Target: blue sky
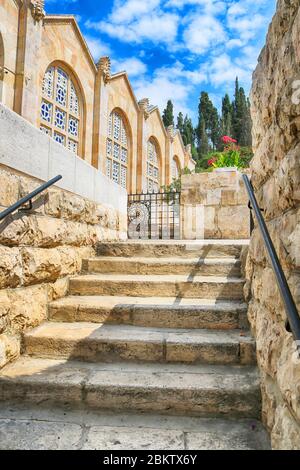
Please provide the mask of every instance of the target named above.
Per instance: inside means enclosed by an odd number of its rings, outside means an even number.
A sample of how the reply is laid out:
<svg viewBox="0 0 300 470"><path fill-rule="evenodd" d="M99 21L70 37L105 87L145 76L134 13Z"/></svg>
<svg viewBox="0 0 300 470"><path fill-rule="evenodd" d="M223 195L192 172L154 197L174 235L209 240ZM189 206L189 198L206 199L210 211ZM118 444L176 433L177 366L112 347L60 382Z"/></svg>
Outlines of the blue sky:
<svg viewBox="0 0 300 470"><path fill-rule="evenodd" d="M138 99L148 97L152 103L163 109L168 99L173 99L176 114L180 111L187 113L196 121L198 100L201 90L207 91L217 106L220 106L222 96L227 92L232 95L234 86L234 80L237 75L248 93L250 88L252 72L256 65L258 55L264 44L268 26L275 11L276 0L96 0L46 0L46 13L75 14L96 62L102 55L110 55L112 62L113 73L126 69Z"/></svg>

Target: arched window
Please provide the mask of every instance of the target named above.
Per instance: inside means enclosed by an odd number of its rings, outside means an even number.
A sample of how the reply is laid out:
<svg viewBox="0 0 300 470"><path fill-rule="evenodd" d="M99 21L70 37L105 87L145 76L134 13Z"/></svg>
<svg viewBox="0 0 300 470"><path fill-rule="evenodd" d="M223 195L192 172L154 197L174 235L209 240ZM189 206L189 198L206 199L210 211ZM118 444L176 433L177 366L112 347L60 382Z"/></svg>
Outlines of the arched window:
<svg viewBox="0 0 300 470"><path fill-rule="evenodd" d="M156 142L152 138L148 140L147 157L147 188L148 192L159 192L159 181L160 177L159 170L159 157L158 148Z"/></svg>
<svg viewBox="0 0 300 470"><path fill-rule="evenodd" d="M46 72L43 81L42 91L41 114L40 130L50 136L76 154L79 154L80 143L81 121L81 106L78 92L74 83L69 74L59 66L50 66Z"/></svg>
<svg viewBox="0 0 300 470"><path fill-rule="evenodd" d="M118 111L114 111L109 115L107 144L106 149L106 175L115 182L126 189L127 187L128 159L128 138L124 120Z"/></svg>
<svg viewBox="0 0 300 470"><path fill-rule="evenodd" d="M178 162L177 157L175 157L172 159L171 168L171 173L172 179L178 179L180 175L180 168Z"/></svg>

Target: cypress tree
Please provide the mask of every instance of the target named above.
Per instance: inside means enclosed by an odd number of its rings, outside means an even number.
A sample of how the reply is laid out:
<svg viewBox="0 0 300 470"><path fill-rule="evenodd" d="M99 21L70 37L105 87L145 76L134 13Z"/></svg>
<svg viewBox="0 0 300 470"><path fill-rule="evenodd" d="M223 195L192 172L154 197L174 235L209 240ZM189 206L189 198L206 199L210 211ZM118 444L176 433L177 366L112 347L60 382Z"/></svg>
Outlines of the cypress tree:
<svg viewBox="0 0 300 470"><path fill-rule="evenodd" d="M199 138L199 156L200 158L208 153L209 149L209 145L207 133L205 120L203 114L200 115L199 130L199 135L198 140Z"/></svg>
<svg viewBox="0 0 300 470"><path fill-rule="evenodd" d="M194 130L192 122L192 120L186 115L184 120L183 129L183 134L185 138L186 144L184 145L192 144L190 145L194 145Z"/></svg>
<svg viewBox="0 0 300 470"><path fill-rule="evenodd" d="M162 116L164 124L166 128L171 125L175 126L174 125L174 109L173 104L171 100L168 100L167 105L164 111L163 112L163 116Z"/></svg>
<svg viewBox="0 0 300 470"><path fill-rule="evenodd" d="M245 110L244 127L244 146L247 146L252 147L252 128L251 107L249 98L247 98ZM243 145L242 141L240 145Z"/></svg>
<svg viewBox="0 0 300 470"><path fill-rule="evenodd" d="M199 118L199 122L197 132L198 141L200 141L203 137L202 118L205 123L205 129L207 138L208 146L209 151L209 142L214 150L217 148L219 144L221 131L221 125L219 116L217 108L213 104L209 97L208 92L202 92L200 98L199 106L198 110ZM200 154L203 155L202 149Z"/></svg>
<svg viewBox="0 0 300 470"><path fill-rule="evenodd" d="M184 120L182 112L180 112L177 118L177 128L180 132L182 136L183 135L184 121Z"/></svg>
<svg viewBox="0 0 300 470"><path fill-rule="evenodd" d="M239 86L238 78L236 78L235 89L235 97L233 105L233 121L232 125L233 131L233 136L238 142L242 146L252 146L252 138L251 134L252 124L249 99L247 99L245 93L244 88Z"/></svg>
<svg viewBox="0 0 300 470"><path fill-rule="evenodd" d="M210 128L210 136L213 147L213 149L217 149L220 142L221 133L220 120L219 115L217 110L213 105L210 119L211 117Z"/></svg>
<svg viewBox="0 0 300 470"><path fill-rule="evenodd" d="M222 100L222 107L221 128L221 134L224 135L232 136L233 134L232 124L233 116L233 106L231 102L228 94L226 93L225 97Z"/></svg>

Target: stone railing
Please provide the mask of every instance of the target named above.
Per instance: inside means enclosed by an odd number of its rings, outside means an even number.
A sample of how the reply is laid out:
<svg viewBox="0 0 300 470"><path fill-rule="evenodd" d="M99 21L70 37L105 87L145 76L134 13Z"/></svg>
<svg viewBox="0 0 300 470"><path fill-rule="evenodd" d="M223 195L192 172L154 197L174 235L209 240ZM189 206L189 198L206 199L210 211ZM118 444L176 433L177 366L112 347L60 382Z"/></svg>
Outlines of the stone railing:
<svg viewBox="0 0 300 470"><path fill-rule="evenodd" d="M221 169L208 173L202 173L190 175L186 175L182 177L182 191L181 195L182 215L182 238L191 240L196 239L248 239L250 236L250 218L248 206L248 198L241 173L236 170Z"/></svg>

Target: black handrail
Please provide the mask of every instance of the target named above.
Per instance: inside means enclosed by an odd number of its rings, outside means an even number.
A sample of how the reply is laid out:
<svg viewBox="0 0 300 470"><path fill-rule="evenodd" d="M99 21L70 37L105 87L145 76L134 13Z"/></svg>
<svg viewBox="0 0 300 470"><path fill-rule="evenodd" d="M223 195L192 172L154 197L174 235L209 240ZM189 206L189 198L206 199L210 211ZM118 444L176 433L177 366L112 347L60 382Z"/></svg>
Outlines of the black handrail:
<svg viewBox="0 0 300 470"><path fill-rule="evenodd" d="M59 175L45 183L26 196L21 199L11 206L6 209L2 212L0 214L0 221L27 203L30 202L30 208L32 207L31 200L42 192L44 191L53 185L58 181L62 179L62 177L63 176Z"/></svg>
<svg viewBox="0 0 300 470"><path fill-rule="evenodd" d="M268 230L255 196L252 184L247 175L243 174L243 179L250 199L251 205L255 213L258 224L271 262L276 278L280 293L284 303L287 316L293 336L294 336L295 341L300 341L300 317L285 276L273 243Z"/></svg>

